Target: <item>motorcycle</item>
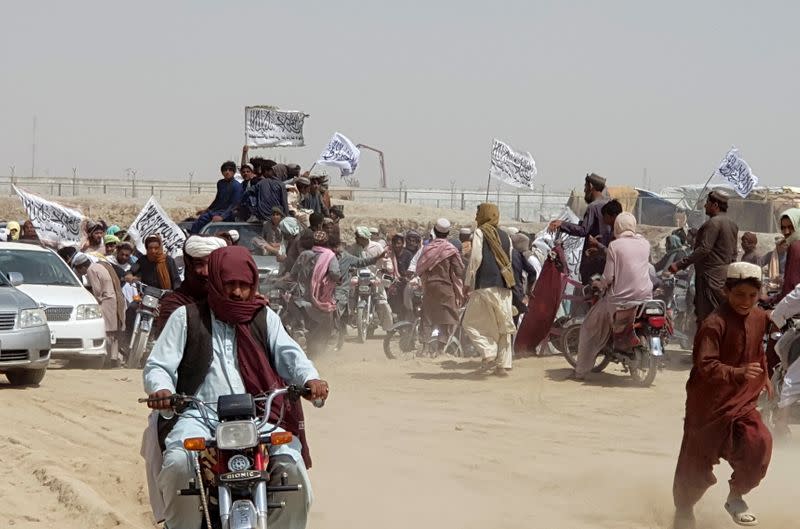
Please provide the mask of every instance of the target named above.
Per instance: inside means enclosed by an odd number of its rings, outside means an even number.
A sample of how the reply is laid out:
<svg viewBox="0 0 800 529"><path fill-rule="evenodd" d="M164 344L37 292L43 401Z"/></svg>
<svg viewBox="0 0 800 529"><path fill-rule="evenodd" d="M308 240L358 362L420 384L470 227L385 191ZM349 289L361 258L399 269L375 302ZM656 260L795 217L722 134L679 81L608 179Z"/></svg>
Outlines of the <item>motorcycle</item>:
<svg viewBox="0 0 800 529"><path fill-rule="evenodd" d="M612 334L608 342L598 354L591 372L600 373L612 362L621 364L624 371L628 372L636 385L646 388L652 384L659 368L659 362L663 355L662 334L667 326L666 305L663 300L649 300L616 310ZM580 328L583 323L582 319L573 320L562 336L563 342L561 348L565 358L572 367L576 367ZM587 286L595 300L599 299L599 292L591 286Z"/></svg>
<svg viewBox="0 0 800 529"><path fill-rule="evenodd" d="M417 282L408 286L412 291L412 319L396 323L387 333L384 339L383 346L384 353L388 359L411 358L421 353L420 348L424 348L426 344L422 343L422 337L424 337L422 311L422 303L423 291L421 285Z"/></svg>
<svg viewBox="0 0 800 529"><path fill-rule="evenodd" d="M284 507L286 503L274 501L270 494L301 491L302 485L287 483L286 476L270 472L269 447L290 443L294 436L289 432L277 432L285 411L283 404L275 426L265 431L273 401L280 396L294 400L311 393L307 387L290 386L270 392L267 396L254 396L247 394L220 395L217 403L206 403L192 396L179 394L170 396L170 406L178 413L191 405L200 412L201 419L213 434L209 438L199 437L185 439L183 443L192 460L195 478L187 484L187 488L177 491L180 496L199 496L206 529L267 529L270 511ZM216 404L217 420L210 418L208 412ZM139 403L148 403L159 399L142 398ZM324 401L316 400L313 405L321 408ZM263 409L263 415L258 418L258 409Z"/></svg>
<svg viewBox="0 0 800 529"><path fill-rule="evenodd" d="M171 290L165 290L139 283L137 286L140 293L140 299L133 327L129 349L127 364L128 368L138 369L142 367L152 346L155 337L151 337L151 333L154 322L158 314L158 309L161 299Z"/></svg>
<svg viewBox="0 0 800 529"><path fill-rule="evenodd" d="M676 275L666 274L662 275L662 285L654 297L665 302L669 331L669 336L665 336L665 344L667 339L676 341L683 350L691 350L695 331L695 323L694 314L689 314L686 298L689 286L687 273L683 272Z"/></svg>
<svg viewBox="0 0 800 529"><path fill-rule="evenodd" d="M288 334L301 346L305 345L307 331L305 311L295 303L295 299L299 294L299 284L285 281L272 284L269 292L270 306L279 316ZM276 304L273 307L273 298Z"/></svg>
<svg viewBox="0 0 800 529"><path fill-rule="evenodd" d="M368 268L361 268L351 282L351 287L355 287L355 309L353 326L357 329L359 342L364 343L367 338L371 338L380 324L376 313L376 306L378 299L378 291L380 286L387 288L395 281L391 275L385 274L378 277Z"/></svg>
<svg viewBox="0 0 800 529"><path fill-rule="evenodd" d="M789 370L800 358L800 320L789 318L783 330L771 334L767 338L776 341L775 350L780 360L774 370L771 380L774 390L774 398L770 399L766 391L761 393L758 403L758 408L764 422L770 429L774 429L781 392L785 383L785 378ZM796 424L800 423L800 402L796 402L791 406L790 417L790 423Z"/></svg>

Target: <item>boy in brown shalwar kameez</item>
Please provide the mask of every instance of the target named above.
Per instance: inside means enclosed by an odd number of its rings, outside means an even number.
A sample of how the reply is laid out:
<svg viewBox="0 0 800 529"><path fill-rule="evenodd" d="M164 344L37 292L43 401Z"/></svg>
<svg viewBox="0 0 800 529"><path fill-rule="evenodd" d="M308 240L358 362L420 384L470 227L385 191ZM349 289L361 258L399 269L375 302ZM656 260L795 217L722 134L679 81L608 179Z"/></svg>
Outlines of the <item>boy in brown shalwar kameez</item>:
<svg viewBox="0 0 800 529"><path fill-rule="evenodd" d="M725 507L735 523L744 526L757 525L757 518L749 510L742 497L758 485L766 474L771 455L772 439L756 408L756 402L762 390L773 391L766 374L766 358L761 341L770 324L767 313L756 306L761 286L761 268L749 263L737 262L728 266L725 288L726 300L703 322L696 336L693 349L694 365L688 381L684 434L673 486L674 501L676 506L675 529L695 528L693 508L708 488L717 482L712 470L721 458L727 460L734 471L729 482L730 492Z"/></svg>

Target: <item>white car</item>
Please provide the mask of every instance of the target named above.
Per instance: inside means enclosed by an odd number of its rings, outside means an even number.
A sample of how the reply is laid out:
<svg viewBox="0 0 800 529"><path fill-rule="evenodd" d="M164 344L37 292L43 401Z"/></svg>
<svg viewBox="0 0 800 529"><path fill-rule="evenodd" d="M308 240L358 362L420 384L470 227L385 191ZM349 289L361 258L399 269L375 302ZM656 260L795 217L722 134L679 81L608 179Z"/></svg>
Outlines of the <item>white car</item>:
<svg viewBox="0 0 800 529"><path fill-rule="evenodd" d="M23 277L17 288L35 300L45 312L50 331L51 345L51 357L82 361L86 367L99 368L103 366L106 357L105 326L100 307L93 295L84 287L70 267L53 251L34 244L14 243L0 243L0 270L7 274L14 272Z"/></svg>

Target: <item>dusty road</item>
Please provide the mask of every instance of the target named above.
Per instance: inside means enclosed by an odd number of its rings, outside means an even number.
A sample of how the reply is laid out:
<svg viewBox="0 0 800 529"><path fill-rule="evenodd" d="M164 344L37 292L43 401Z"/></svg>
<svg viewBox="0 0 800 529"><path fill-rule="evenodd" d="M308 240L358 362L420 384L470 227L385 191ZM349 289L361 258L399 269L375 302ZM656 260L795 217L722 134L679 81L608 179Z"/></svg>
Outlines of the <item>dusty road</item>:
<svg viewBox="0 0 800 529"><path fill-rule="evenodd" d="M662 371L651 389L632 388L615 368L588 385L564 380L566 363L561 357L520 360L509 379L482 378L471 375L472 361L386 361L376 340L364 345L346 344L346 350L317 362L321 372L332 384L332 396L324 410L306 409L315 466L311 473L316 497L311 528L520 528L668 528L671 520L671 479L681 434L683 387L688 371L679 369ZM140 372L51 369L39 388L11 389L0 376L0 467L0 528L153 528L147 504L139 445L147 410L135 400L142 395ZM750 499L761 518L761 527L775 529L796 526L797 467L800 462L800 442L776 447L768 479ZM717 472L720 482L699 505L698 513L703 529L734 527L722 509L729 469L723 462Z"/></svg>

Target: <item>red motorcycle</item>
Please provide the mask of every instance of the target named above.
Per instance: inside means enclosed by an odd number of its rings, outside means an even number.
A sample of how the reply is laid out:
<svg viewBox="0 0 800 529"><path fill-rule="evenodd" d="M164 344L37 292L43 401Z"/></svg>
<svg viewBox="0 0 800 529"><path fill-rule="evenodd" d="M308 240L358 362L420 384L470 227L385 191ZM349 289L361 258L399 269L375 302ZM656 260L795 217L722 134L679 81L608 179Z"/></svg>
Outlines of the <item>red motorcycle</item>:
<svg viewBox="0 0 800 529"><path fill-rule="evenodd" d="M608 342L598 354L592 372L597 373L602 372L611 362L621 364L624 371L629 373L635 384L642 387L648 387L653 383L660 365L660 360L663 356L663 344L662 337L669 332L666 304L661 300L649 300L638 303L633 303L616 311L614 317L612 334ZM576 317L569 321L562 336L562 350L565 358L572 367L576 367L580 329L584 317ZM584 292L594 305L600 298L600 291L596 287L586 286Z"/></svg>

